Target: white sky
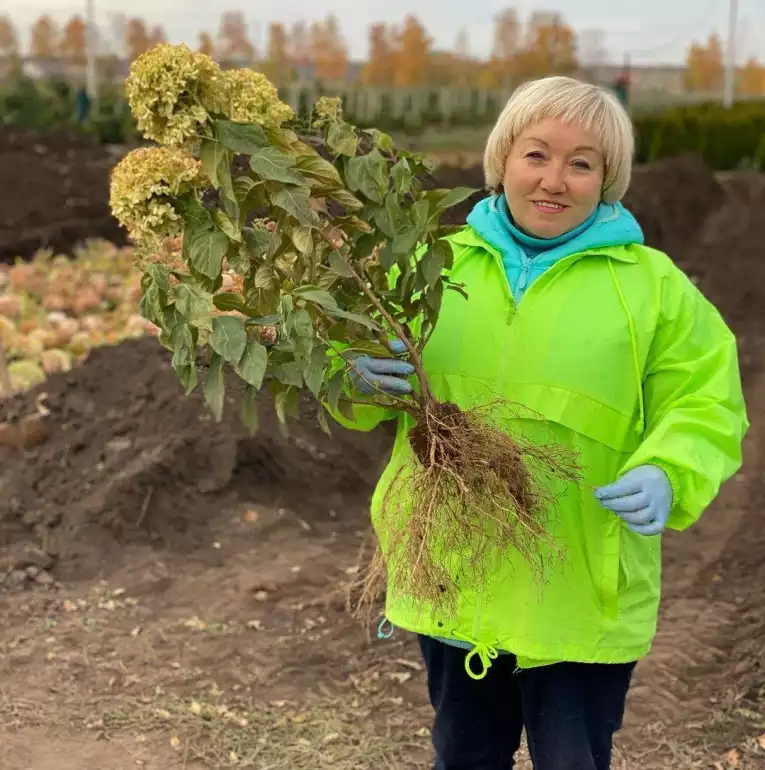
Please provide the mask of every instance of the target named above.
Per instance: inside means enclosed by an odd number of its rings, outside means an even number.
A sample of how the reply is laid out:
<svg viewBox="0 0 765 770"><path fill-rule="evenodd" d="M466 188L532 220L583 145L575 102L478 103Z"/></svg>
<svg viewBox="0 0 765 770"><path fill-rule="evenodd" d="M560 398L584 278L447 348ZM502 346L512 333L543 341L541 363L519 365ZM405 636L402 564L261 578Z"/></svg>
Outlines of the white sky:
<svg viewBox="0 0 765 770"><path fill-rule="evenodd" d="M484 56L490 49L493 16L511 4L524 20L532 10L554 10L556 4L565 8L565 18L578 31L598 29L604 33L604 44L610 60L620 62L628 52L634 64L681 62L691 40L704 38L715 29L726 35L729 0L567 0L556 0L549 5L532 2L509 3L499 0L389 0L383 3L366 0L280 0L262 4L236 3L214 4L205 0L95 0L97 23L108 32L110 15L118 11L143 17L149 24L162 24L171 42L195 44L199 30L216 31L222 10L243 10L247 19L251 38L262 48L268 22L276 20L289 24L297 20L311 21L335 12L354 58L364 58L367 52L367 28L374 21L399 22L413 9L440 47L452 47L460 27L467 27L472 53ZM765 62L765 0L739 0L738 47L740 59L753 54ZM48 13L61 22L76 12L84 12L85 0L33 0L28 4L19 0L0 0L0 13L8 13L25 34L31 21L43 13Z"/></svg>

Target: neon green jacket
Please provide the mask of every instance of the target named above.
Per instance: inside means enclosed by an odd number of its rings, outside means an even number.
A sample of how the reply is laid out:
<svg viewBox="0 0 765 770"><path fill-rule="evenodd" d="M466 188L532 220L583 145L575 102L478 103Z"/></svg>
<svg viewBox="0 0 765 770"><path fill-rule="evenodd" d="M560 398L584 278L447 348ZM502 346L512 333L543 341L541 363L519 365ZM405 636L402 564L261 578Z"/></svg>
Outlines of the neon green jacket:
<svg viewBox="0 0 765 770"><path fill-rule="evenodd" d="M482 591L464 585L455 620L440 619L390 590L385 612L391 624L410 631L469 644L467 664L482 677L499 651L514 652L522 669L562 661L613 663L636 661L648 652L655 634L660 594L661 538L637 535L595 499L592 488L611 483L627 471L645 464L657 464L668 473L674 489L674 507L667 526L681 531L695 522L741 463L741 442L748 425L740 382L735 339L715 309L665 254L638 244L589 249L561 259L536 280L516 306L511 295L499 251L468 226L450 238L456 255L451 278L465 285L468 299L447 290L436 330L422 358L435 397L469 408L500 397L524 405L544 419L519 418L515 427L531 438L554 439L579 451L586 478L580 487L569 485L559 505L553 532L565 548L565 563L551 567L541 590L520 556L509 553ZM396 414L399 426L391 458L372 499L373 525L386 491L399 467L414 460L407 438L412 418L376 407L355 406L355 423L336 417L345 426L367 431ZM377 532L384 549L386 533Z"/></svg>

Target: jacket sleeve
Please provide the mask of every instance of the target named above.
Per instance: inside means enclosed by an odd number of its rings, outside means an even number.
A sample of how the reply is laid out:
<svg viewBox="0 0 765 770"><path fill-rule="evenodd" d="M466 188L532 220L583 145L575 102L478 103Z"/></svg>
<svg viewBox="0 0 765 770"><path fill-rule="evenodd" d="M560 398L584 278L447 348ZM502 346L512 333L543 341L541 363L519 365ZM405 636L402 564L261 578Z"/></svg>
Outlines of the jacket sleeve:
<svg viewBox="0 0 765 770"><path fill-rule="evenodd" d="M674 267L664 279L659 320L647 359L643 383L646 417L646 433L642 443L626 464L623 473L641 465L654 464L665 470L673 486L674 502L668 525L672 529L683 530L695 522L718 493L722 484L740 468L742 461L742 441L748 427L735 338L716 309L678 268Z"/></svg>

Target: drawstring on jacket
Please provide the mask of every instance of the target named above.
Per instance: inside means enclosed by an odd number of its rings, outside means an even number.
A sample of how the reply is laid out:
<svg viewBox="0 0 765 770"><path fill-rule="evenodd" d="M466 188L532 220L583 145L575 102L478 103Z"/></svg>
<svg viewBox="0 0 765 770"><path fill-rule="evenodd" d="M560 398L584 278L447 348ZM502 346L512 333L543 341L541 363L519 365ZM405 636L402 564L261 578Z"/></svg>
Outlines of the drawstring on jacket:
<svg viewBox="0 0 765 770"><path fill-rule="evenodd" d="M608 257L608 264L610 273L620 302L625 314L627 320L630 338L634 370L637 388L639 409L639 419L637 427L638 432L642 434L645 430L646 426L646 419L642 377L636 333L633 319L628 306L614 267L613 258Z"/></svg>

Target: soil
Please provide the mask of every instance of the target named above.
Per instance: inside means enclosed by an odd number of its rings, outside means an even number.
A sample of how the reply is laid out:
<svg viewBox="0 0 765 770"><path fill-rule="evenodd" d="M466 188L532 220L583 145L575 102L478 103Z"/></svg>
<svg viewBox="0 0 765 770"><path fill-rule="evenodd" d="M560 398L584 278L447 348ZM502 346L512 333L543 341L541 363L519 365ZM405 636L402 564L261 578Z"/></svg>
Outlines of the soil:
<svg viewBox="0 0 765 770"><path fill-rule="evenodd" d="M387 427L365 434L335 429L331 440L307 419L281 433L265 395L260 428L254 438L243 433L236 412L240 392L232 381L223 423L214 424L198 393L184 398L165 351L151 338L94 351L84 365L0 406L0 424L38 415L48 439L28 451L0 445L0 766L5 770L88 770L244 768L361 770L377 768L424 770L431 763L428 733L431 715L415 641L400 631L384 642L349 618L345 593L357 578L359 557L368 541L368 497L392 441ZM760 214L765 177L739 173L717 181L707 170L687 159L637 173L630 202L648 231L649 244L666 248L724 313L738 335L752 427L746 442L746 465L696 526L665 537L663 609L654 651L638 667L614 764L617 770L683 770L687 768L765 768L765 579L762 462L765 397L762 245L765 241L765 220ZM8 191L0 206L4 221L22 206ZM35 211L41 224L55 221L55 205ZM48 158L14 151L28 165ZM0 177L8 161L0 151Z"/></svg>
<svg viewBox="0 0 765 770"><path fill-rule="evenodd" d="M9 262L18 257L28 257L42 247L66 253L78 242L91 238L102 238L124 245L125 235L112 216L108 204L108 171L114 164L119 152L99 144L89 135L72 131L62 131L44 134L0 128L0 179L4 180L0 192L0 262Z"/></svg>

